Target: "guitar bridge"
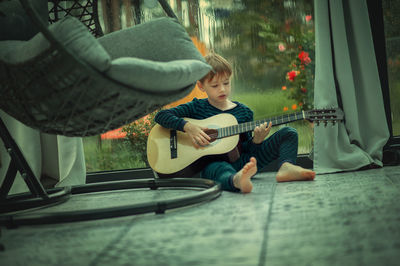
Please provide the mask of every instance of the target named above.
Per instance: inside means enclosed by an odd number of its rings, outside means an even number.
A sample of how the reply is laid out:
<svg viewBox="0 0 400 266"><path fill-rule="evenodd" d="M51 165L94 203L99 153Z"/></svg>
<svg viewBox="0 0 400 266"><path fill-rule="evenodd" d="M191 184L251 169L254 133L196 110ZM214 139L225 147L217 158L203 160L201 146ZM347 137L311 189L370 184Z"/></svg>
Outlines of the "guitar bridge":
<svg viewBox="0 0 400 266"><path fill-rule="evenodd" d="M170 145L171 159L173 159L177 158L177 134L176 130L170 130Z"/></svg>

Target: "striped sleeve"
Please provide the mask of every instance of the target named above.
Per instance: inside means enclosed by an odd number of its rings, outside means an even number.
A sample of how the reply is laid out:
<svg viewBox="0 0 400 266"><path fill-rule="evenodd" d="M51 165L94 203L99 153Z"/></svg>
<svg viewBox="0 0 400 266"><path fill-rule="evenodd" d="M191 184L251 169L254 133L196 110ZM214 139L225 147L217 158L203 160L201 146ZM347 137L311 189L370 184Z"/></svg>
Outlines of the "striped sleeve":
<svg viewBox="0 0 400 266"><path fill-rule="evenodd" d="M170 109L162 110L156 114L155 119L156 123L157 123L164 127L169 129L173 129L177 130L184 131L183 129L184 125L188 122L183 119L185 117L192 117L196 110L194 101L189 102Z"/></svg>
<svg viewBox="0 0 400 266"><path fill-rule="evenodd" d="M252 110L246 106L244 105L242 116L243 116L243 122L240 123L247 122L253 121L254 114ZM252 132L250 131L245 133L242 139L243 142L248 143L250 141L252 141Z"/></svg>

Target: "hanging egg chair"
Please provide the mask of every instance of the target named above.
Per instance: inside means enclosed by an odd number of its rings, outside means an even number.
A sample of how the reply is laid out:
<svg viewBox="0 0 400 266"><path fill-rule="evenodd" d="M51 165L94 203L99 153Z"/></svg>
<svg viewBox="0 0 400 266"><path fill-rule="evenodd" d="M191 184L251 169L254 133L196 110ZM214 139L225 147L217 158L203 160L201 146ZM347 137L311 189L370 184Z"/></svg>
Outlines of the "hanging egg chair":
<svg viewBox="0 0 400 266"><path fill-rule="evenodd" d="M196 81L209 72L211 68L197 50L184 28L179 22L168 4L163 0L158 0L168 16L103 35L99 25L96 0L88 0L85 5L75 0L84 10L86 15L89 8L96 18L87 20L85 16L74 17L69 10L63 9L64 17L59 17L60 9L55 6L64 1L56 0L43 1L20 0L20 4L16 1L5 0L0 3L15 10L1 15L31 21L24 24L39 30L28 39L0 39L0 109L24 124L45 133L76 137L97 135L118 128L185 96L194 88ZM86 220L149 212L163 213L166 209L184 206L217 197L221 192L220 187L213 182L201 179L137 180L86 185L45 190L30 168L6 127L0 118L0 135L11 157L11 162L5 179L0 187L0 219L0 224L12 225ZM47 216L26 218L8 214L11 212L65 201L70 195L119 189L171 187L186 187L184 186L205 188L200 194L181 199L104 209L51 214ZM7 195L18 170L31 191L20 195ZM51 24L43 20L43 10L37 9L41 4L47 8L52 4L50 19ZM5 23L0 15L0 23ZM18 31L17 27L9 30Z"/></svg>

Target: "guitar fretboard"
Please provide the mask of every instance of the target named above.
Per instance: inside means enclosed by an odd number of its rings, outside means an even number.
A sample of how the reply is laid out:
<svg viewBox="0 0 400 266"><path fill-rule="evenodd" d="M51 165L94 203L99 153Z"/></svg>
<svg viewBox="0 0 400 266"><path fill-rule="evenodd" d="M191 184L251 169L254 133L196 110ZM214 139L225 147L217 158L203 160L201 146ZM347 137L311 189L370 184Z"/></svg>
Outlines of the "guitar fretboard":
<svg viewBox="0 0 400 266"><path fill-rule="evenodd" d="M252 131L258 126L266 122L268 122L266 123L272 122L272 126L276 126L296 121L305 119L305 115L304 112L299 112L295 113L268 118L260 120L248 122L236 125L221 128L217 129L218 133L218 138L222 138L231 136L243 133L250 131Z"/></svg>

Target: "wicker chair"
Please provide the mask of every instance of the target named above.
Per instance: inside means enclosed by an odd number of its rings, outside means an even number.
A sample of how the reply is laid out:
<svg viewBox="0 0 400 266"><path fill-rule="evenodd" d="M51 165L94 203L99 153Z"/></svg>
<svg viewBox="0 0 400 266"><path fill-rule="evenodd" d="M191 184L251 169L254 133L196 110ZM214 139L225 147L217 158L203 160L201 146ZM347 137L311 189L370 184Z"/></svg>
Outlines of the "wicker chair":
<svg viewBox="0 0 400 266"><path fill-rule="evenodd" d="M98 11L98 4L97 0L76 1L66 0L48 0L48 19L51 24L58 22L62 18L68 15L74 16L78 18L89 30L96 38L104 35L103 31L100 25ZM68 3L68 2L72 4L68 7L64 4Z"/></svg>
<svg viewBox="0 0 400 266"><path fill-rule="evenodd" d="M166 18L140 25L95 39L92 35L82 35L83 24L69 17L60 20L49 26L41 20L37 11L29 0L20 0L21 4L40 32L28 41L0 41L0 74L0 108L13 117L25 124L42 132L70 136L85 136L96 135L117 128L188 94L194 87L197 80L210 70L180 24L174 18ZM167 180L134 181L123 184L115 183L48 190L46 191L32 172L2 121L0 119L0 134L13 160L5 180L0 188L0 214L66 200L70 194L90 192L96 190L108 190L126 188L170 186L195 186L209 189L200 197L196 195L197 201L217 197L221 191L214 183L201 180L188 182L184 180L174 184ZM85 215L76 212L59 216L52 222L109 217L112 212L114 216L132 214L150 211L162 212L167 208L188 205L175 202L171 205L156 203L152 203L139 211L131 206L115 212L108 210L98 210L95 215ZM120 70L129 65L126 73L129 73L131 60L135 60L136 68L150 64L150 72L137 71L146 78L152 77L153 63L158 70L165 71L165 78L158 87L155 82L149 87L140 87L129 84L132 80L129 74L121 77ZM18 170L24 178L31 193L17 196L7 196ZM182 61L189 62L184 72L184 80L170 75L180 68ZM102 36L97 19L90 31L96 36ZM159 0L169 17L175 17L171 9L165 1ZM81 53L82 44L91 47L95 46L95 53L92 48ZM180 37L171 46L184 45L173 50L168 42ZM13 218L1 217L0 223L8 223ZM19 49L17 58L12 58L14 52L6 50ZM168 86L169 79L174 85L177 78L179 87ZM135 40L135 35L139 36L136 40L137 44L123 40ZM58 17L53 8L51 19ZM69 44L77 39L78 43L74 45ZM115 47L116 39L119 43L120 47ZM33 48L38 48L36 52L31 52ZM66 37L71 31L73 36ZM160 77L153 76L153 81ZM160 26L165 28L157 30ZM60 1L50 0L55 3Z"/></svg>

